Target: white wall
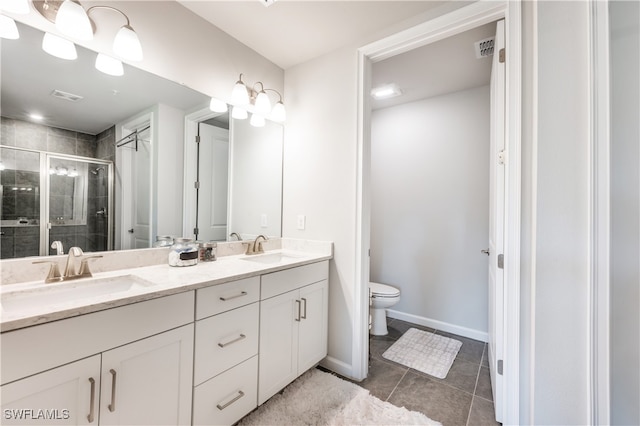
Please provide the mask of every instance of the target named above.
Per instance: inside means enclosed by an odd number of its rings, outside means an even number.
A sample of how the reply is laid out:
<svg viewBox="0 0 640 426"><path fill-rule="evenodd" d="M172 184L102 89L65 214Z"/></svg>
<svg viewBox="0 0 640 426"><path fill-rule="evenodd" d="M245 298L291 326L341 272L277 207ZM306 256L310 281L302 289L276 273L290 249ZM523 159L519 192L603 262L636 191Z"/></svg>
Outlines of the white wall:
<svg viewBox="0 0 640 426"><path fill-rule="evenodd" d="M391 309L390 316L409 315L419 317L423 324L442 328L447 325L451 331L477 338L487 338L487 285L488 267L487 256L479 251L488 247L489 203L489 86L472 89L374 111L372 115L371 160L371 250L370 281L392 284L401 290L401 301Z"/></svg>
<svg viewBox="0 0 640 426"><path fill-rule="evenodd" d="M611 423L620 425L627 424L640 424L640 375L638 371L640 364L640 200L640 88L639 84L640 68L640 2L613 1L610 6L611 102L611 209L612 231L611 254Z"/></svg>

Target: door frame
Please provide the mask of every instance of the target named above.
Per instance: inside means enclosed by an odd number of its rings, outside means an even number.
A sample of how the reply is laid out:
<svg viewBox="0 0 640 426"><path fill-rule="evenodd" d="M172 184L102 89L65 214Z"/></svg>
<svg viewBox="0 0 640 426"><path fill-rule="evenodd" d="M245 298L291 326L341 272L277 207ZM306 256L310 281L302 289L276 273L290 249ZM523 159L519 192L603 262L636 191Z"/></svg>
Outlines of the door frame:
<svg viewBox="0 0 640 426"><path fill-rule="evenodd" d="M357 124L358 134L357 157L357 187L355 295L353 305L353 322L352 365L354 378L363 379L367 376L368 362L369 265L370 221L370 155L371 111L369 95L371 87L371 68L373 63L500 19L505 19L507 60L506 81L505 128L507 160L505 166L505 265L504 269L505 285L505 324L504 358L514 362L504 362L504 422L508 424L519 424L520 394L519 390L520 382L519 348L520 342L520 260L521 208L521 47L522 27L520 2L501 1L497 2L476 2L358 49L358 97Z"/></svg>

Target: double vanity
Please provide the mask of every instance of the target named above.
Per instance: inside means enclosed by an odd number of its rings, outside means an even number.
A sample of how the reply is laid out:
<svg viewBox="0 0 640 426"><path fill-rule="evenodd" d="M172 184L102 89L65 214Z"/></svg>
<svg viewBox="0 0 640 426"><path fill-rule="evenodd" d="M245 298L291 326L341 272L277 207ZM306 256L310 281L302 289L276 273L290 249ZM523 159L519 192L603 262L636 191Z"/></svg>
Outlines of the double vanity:
<svg viewBox="0 0 640 426"><path fill-rule="evenodd" d="M262 255L235 254L231 243L224 243L218 260L184 268L169 267L166 262L130 268L131 256L165 258L167 249L151 249L133 252L116 267L117 260L96 259L93 277L57 283L17 282L2 285L1 399L3 424L204 424L233 424L325 357L327 353L328 263L332 256L332 243L281 239L275 242Z"/></svg>

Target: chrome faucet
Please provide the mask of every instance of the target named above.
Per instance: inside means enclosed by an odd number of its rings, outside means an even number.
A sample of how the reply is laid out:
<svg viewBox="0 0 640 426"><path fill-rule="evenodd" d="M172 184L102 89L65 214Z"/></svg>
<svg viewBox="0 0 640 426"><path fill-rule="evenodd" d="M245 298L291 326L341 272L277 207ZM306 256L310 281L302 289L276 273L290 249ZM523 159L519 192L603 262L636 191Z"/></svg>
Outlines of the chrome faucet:
<svg viewBox="0 0 640 426"><path fill-rule="evenodd" d="M263 235L259 235L255 240L253 243L249 242L248 243L244 243L242 244L247 244L247 248L246 253L248 255L263 253L264 253L262 242L258 240L262 237L263 241L267 241L267 238Z"/></svg>
<svg viewBox="0 0 640 426"><path fill-rule="evenodd" d="M51 247L53 249L56 251L56 255L63 255L64 253L63 244L61 241L57 240L52 242Z"/></svg>
<svg viewBox="0 0 640 426"><path fill-rule="evenodd" d="M234 237L234 236L236 237L238 241L242 241L242 239L238 233L234 232L233 231L230 235L230 237Z"/></svg>
<svg viewBox="0 0 640 426"><path fill-rule="evenodd" d="M50 267L47 277L45 279L45 283L49 283L92 277L92 274L89 268L88 260L104 257L100 255L89 256L82 259L77 274L75 268L75 258L85 255L80 247L71 247L69 250L64 273L61 277L59 270L57 261L46 260L31 262L34 264L49 263Z"/></svg>

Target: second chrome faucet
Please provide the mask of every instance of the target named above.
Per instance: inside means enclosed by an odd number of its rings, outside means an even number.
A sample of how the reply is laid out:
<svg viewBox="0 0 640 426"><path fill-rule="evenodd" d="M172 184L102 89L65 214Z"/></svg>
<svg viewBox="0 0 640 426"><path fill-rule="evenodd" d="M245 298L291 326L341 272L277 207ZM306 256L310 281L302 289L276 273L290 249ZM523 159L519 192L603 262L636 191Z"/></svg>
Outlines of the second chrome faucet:
<svg viewBox="0 0 640 426"><path fill-rule="evenodd" d="M262 253L264 253L264 251L262 241L258 241L261 239L264 241L267 241L267 239L264 235L260 235L252 242L245 242L242 244L247 244L247 249L245 253L245 254L250 255Z"/></svg>

